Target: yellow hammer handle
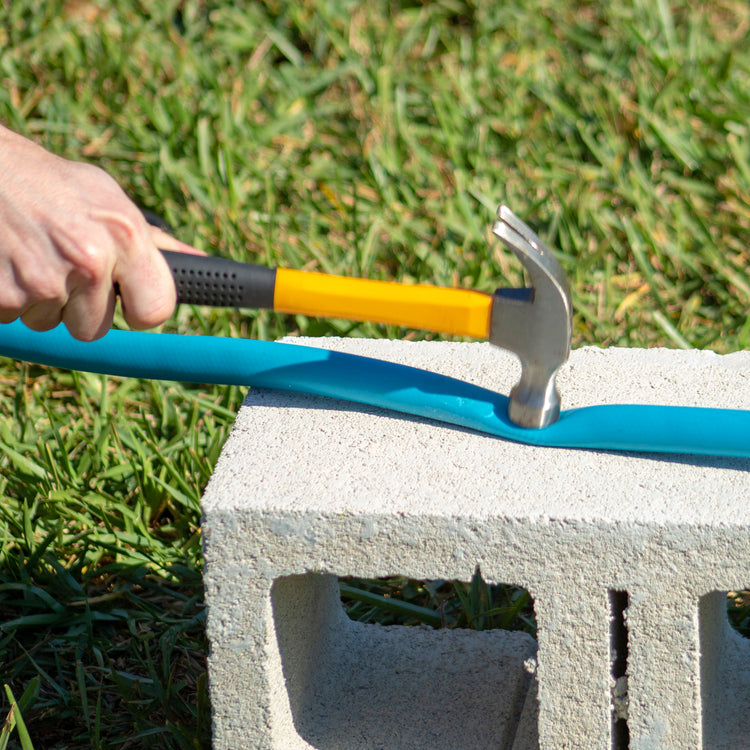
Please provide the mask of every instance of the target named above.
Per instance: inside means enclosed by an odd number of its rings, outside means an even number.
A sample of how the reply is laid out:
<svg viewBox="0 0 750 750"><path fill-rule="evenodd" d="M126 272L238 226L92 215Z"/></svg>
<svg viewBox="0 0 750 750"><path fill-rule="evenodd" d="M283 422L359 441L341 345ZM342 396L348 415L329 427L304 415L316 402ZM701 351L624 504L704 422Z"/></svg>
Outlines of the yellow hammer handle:
<svg viewBox="0 0 750 750"><path fill-rule="evenodd" d="M368 321L478 338L488 338L492 296L476 291L352 278L288 269L277 269L273 305L275 310L287 313Z"/></svg>

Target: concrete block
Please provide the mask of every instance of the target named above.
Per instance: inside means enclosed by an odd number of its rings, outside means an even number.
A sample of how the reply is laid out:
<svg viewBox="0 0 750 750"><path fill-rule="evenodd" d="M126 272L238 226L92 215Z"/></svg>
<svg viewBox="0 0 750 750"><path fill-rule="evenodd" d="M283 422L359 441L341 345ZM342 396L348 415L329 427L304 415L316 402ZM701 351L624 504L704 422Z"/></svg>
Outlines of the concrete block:
<svg viewBox="0 0 750 750"><path fill-rule="evenodd" d="M203 498L210 683L216 748L445 748L697 750L750 747L744 723L750 707L750 647L727 623L725 591L750 587L750 461L535 448L424 420L310 396L255 390L249 393ZM656 403L750 408L750 354L586 348L575 351L558 379L564 408L601 403ZM349 622L339 604L335 576L351 575L470 580L478 564L486 581L523 586L534 597L539 647L524 634L374 626ZM321 339L299 341L438 371L507 393L519 375L516 359L486 344Z"/></svg>

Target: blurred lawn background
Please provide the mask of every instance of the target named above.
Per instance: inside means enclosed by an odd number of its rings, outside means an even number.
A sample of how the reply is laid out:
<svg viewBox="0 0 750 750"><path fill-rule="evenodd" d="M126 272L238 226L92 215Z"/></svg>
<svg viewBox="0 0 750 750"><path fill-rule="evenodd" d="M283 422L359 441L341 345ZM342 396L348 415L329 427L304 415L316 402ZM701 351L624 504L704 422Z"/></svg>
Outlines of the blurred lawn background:
<svg viewBox="0 0 750 750"><path fill-rule="evenodd" d="M574 345L699 347L724 352L750 347L748 248L750 236L750 6L744 2L552 2L297 0L272 2L17 0L0 5L0 121L63 156L95 162L113 174L136 202L166 218L181 238L217 255L274 265L353 275L491 290L523 282L519 265L493 241L489 229L498 203L506 203L553 247L571 279L574 297ZM0 680L20 702L31 742L38 748L196 748L209 746L199 499L243 396L241 389L136 381L59 371L1 359L0 375ZM488 586L474 582L347 582L353 616L389 622L381 597L405 599L413 610L395 612L399 619L467 626L533 627L527 594ZM361 323L190 308L180 309L164 330L271 339L287 334L422 338L427 334ZM732 621L746 633L749 613L739 595ZM8 747L20 747L24 728L16 726ZM0 717L8 713L10 695L1 694Z"/></svg>

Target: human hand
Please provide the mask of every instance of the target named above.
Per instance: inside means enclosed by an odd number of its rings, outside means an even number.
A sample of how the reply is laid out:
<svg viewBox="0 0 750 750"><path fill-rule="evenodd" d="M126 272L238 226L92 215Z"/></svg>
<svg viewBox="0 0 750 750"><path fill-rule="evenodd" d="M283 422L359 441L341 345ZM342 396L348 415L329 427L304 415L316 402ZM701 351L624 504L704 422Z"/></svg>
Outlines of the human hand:
<svg viewBox="0 0 750 750"><path fill-rule="evenodd" d="M139 330L156 326L171 316L176 304L175 284L163 255L156 248L196 253L200 252L148 224L137 207L131 202L112 177L98 167L59 158L34 143L0 126L0 324L19 319L36 331L48 330L63 322L75 338L88 341L103 336L111 326L116 303L115 284L119 287L124 318L130 326Z"/></svg>

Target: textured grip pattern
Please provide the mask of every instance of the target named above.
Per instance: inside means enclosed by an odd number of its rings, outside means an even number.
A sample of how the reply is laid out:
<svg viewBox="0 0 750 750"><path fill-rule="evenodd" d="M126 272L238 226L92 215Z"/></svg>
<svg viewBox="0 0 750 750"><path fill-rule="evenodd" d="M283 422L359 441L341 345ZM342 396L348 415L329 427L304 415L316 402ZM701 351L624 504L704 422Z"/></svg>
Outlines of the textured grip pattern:
<svg viewBox="0 0 750 750"><path fill-rule="evenodd" d="M167 251L162 251L173 275L177 291L178 303L223 307L273 308L273 302L276 270L257 265L241 263L227 259L208 256L199 256Z"/></svg>
<svg viewBox="0 0 750 750"><path fill-rule="evenodd" d="M242 296L235 271L218 271L211 269L199 269L178 267L172 269L177 291L178 303L189 302L190 304L225 307L239 307L242 302Z"/></svg>

